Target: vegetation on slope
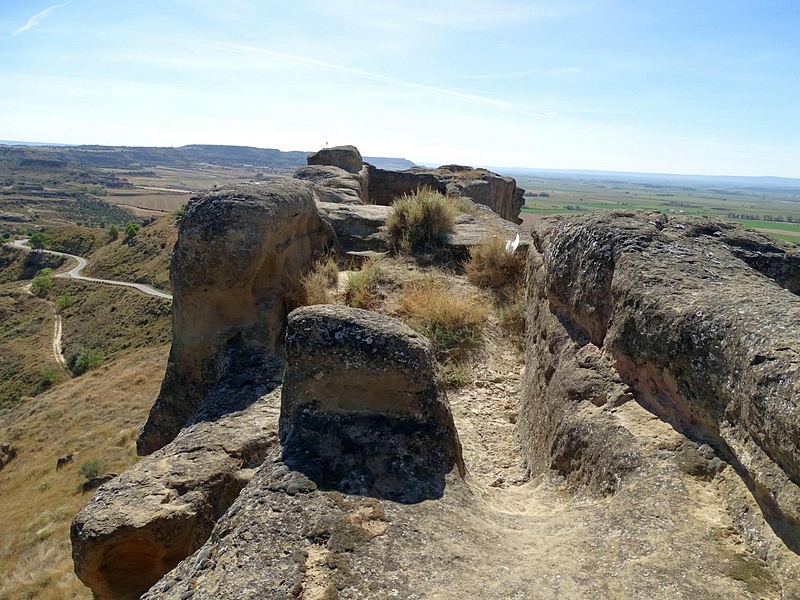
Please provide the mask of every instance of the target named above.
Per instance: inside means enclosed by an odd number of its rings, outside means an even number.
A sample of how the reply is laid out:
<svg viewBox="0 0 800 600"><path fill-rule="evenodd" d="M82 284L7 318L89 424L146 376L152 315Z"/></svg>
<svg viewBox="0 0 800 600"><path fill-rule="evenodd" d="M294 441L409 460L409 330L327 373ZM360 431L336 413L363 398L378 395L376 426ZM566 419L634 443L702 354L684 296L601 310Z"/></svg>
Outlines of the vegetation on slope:
<svg viewBox="0 0 800 600"><path fill-rule="evenodd" d="M0 443L10 443L18 455L0 471L0 500L4 513L0 528L0 600L36 599L41 600L60 600L64 598L91 598L91 593L73 574L69 528L74 516L91 496L80 489L86 478L79 473L82 464L102 460L107 472L120 473L136 461L135 440L138 429L145 418L159 387L166 362L168 347L162 346L129 353L79 378L66 382L35 398L26 400L13 411L0 419ZM72 462L56 471L57 457L70 452L76 453Z"/></svg>
<svg viewBox="0 0 800 600"><path fill-rule="evenodd" d="M83 274L87 276L107 279L129 281L148 284L162 290L170 290L169 275L169 259L174 245L177 239L177 225L175 216L167 215L156 220L143 227L131 239L126 239L124 235L119 235L117 239L111 240L92 254L89 263Z"/></svg>

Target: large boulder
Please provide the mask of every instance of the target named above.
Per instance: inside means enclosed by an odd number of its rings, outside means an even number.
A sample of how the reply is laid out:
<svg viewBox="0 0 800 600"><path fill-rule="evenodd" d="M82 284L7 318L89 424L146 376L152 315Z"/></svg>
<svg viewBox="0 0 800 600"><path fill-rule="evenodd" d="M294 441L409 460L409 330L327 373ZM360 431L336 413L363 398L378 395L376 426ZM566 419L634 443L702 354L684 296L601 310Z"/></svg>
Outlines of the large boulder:
<svg viewBox="0 0 800 600"><path fill-rule="evenodd" d="M363 166L362 156L357 148L351 145L346 145L327 148L322 149L315 153L310 154L307 158L308 165L317 165L337 167L347 172L355 174L359 173Z"/></svg>
<svg viewBox="0 0 800 600"><path fill-rule="evenodd" d="M286 341L287 366L282 393L280 427L284 462L294 470L303 472L320 487L348 493L383 497L402 502L414 502L443 495L445 475L455 468L464 476L464 467L460 445L430 342L397 319L359 309L323 305L297 309L290 315Z"/></svg>
<svg viewBox="0 0 800 600"><path fill-rule="evenodd" d="M426 187L433 189L447 196L469 198L478 204L487 206L499 216L515 224L521 223L519 216L521 208L524 204L524 190L516 186L516 181L510 177L504 177L487 170L455 165L447 165L434 169L415 168L404 171L389 171L370 166L369 173L369 197L372 204L389 205L398 197L415 191L419 188Z"/></svg>
<svg viewBox="0 0 800 600"><path fill-rule="evenodd" d="M277 425L279 394L277 390L248 408L213 421L202 421L183 430L174 441L141 461L118 477L103 485L83 510L78 513L71 528L75 573L92 591L95 598L121 600L138 598L164 574L204 544L218 519L225 513L271 449L277 446ZM225 390L234 395L236 390Z"/></svg>
<svg viewBox="0 0 800 600"><path fill-rule="evenodd" d="M167 369L160 393L137 440L139 454L149 454L171 441L195 413L211 388L243 360L273 362L281 353L288 304L300 276L323 250L334 243L335 235L317 212L313 187L308 183L296 180L274 180L264 184L249 184L213 190L191 201L181 221L170 267L173 296L173 340Z"/></svg>
<svg viewBox="0 0 800 600"><path fill-rule="evenodd" d="M365 204L368 199L368 172L365 167L361 172L354 174L335 166L308 166L299 168L294 174L294 178L310 182L315 185L317 195L320 201L347 204Z"/></svg>
<svg viewBox="0 0 800 600"><path fill-rule="evenodd" d="M796 358L800 353L800 298L781 286L795 287L800 270L799 251L752 231L707 219L669 218L660 213L608 211L573 218L545 220L533 232L536 247L529 252L528 294L527 367L519 425L529 463L536 472L553 467L577 484L613 492L642 460L615 414L616 407L634 399L694 442L707 445L744 478L767 519L775 519L794 537L800 530L800 375Z"/></svg>

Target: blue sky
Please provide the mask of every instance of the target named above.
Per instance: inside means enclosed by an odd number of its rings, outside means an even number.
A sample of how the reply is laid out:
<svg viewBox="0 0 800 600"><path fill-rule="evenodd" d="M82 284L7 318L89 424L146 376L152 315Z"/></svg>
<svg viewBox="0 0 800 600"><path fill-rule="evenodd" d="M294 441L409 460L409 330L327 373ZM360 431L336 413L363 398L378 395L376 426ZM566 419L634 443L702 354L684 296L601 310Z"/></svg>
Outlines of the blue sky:
<svg viewBox="0 0 800 600"><path fill-rule="evenodd" d="M239 144L293 150L315 150L326 145L353 143L366 155L400 156L419 162L521 167L800 177L800 4L795 0L656 0L485 0L294 0L257 2L246 0L70 0L2 0L0 7L0 139L119 145Z"/></svg>

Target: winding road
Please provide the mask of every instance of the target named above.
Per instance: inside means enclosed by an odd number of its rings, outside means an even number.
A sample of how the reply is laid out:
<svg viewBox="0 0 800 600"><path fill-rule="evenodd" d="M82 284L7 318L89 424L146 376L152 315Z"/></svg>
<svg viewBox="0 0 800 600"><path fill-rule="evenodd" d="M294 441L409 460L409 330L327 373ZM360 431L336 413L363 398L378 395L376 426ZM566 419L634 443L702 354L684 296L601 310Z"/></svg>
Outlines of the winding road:
<svg viewBox="0 0 800 600"><path fill-rule="evenodd" d="M77 266L66 272L52 275L55 277L68 278L96 283L100 284L111 285L133 288L145 294L155 296L172 301L172 295L154 288L145 284L87 277L80 274L88 263L87 259L79 256L50 250L39 250L44 253L69 258L77 261ZM31 252L35 251L27 245L28 237L8 243L7 245L23 251Z"/></svg>

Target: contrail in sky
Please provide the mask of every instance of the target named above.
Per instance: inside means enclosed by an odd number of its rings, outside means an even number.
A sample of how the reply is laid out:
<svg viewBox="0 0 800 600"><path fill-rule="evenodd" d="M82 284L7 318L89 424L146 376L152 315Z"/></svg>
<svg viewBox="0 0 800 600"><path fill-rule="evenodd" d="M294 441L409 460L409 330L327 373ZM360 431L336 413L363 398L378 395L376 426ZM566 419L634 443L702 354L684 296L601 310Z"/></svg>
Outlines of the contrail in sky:
<svg viewBox="0 0 800 600"><path fill-rule="evenodd" d="M16 37L20 34L34 27L51 14L55 10L70 4L71 0L68 0L67 2L49 7L28 19L27 23L14 31L11 35L1 39L12 39Z"/></svg>
<svg viewBox="0 0 800 600"><path fill-rule="evenodd" d="M268 56L346 73L354 76L395 86L447 96L462 100L495 106L499 108L512 108L511 104L507 102L450 89L405 81L322 61L316 59L293 55L285 54L254 47L225 44L201 44L211 48L248 54Z"/></svg>

